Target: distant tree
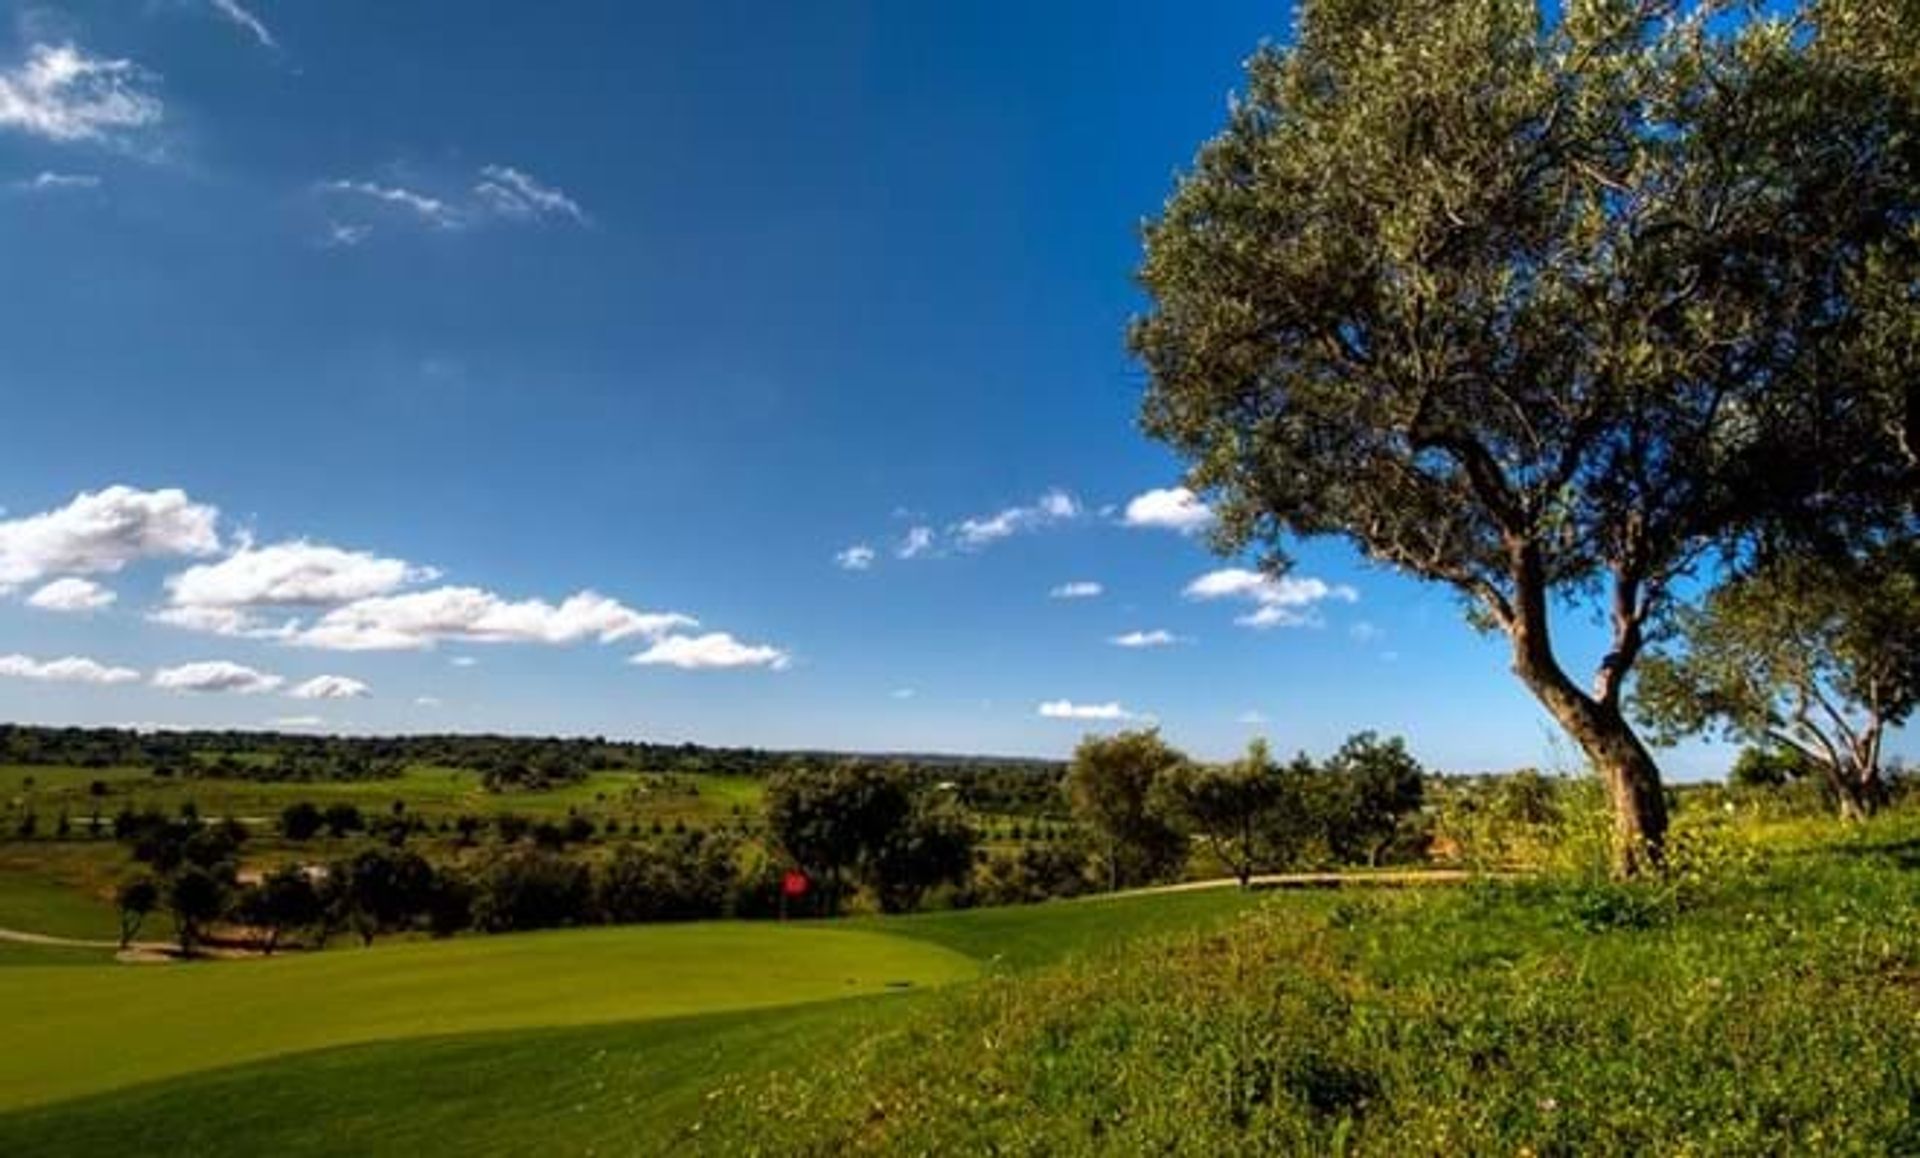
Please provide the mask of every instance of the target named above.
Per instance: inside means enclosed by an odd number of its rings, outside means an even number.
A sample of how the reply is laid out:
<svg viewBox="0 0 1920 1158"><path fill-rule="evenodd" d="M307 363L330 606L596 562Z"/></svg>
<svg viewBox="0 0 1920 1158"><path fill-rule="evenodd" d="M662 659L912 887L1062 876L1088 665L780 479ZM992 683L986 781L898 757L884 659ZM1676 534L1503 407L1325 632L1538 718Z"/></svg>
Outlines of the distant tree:
<svg viewBox="0 0 1920 1158"><path fill-rule="evenodd" d="M335 838L341 838L351 833L363 831L366 826L364 817L358 807L351 804L337 803L328 806L323 813L325 826L329 834Z"/></svg>
<svg viewBox="0 0 1920 1158"><path fill-rule="evenodd" d="M963 886L972 872L978 836L964 814L954 803L922 793L902 821L884 835L863 861L862 878L871 887L884 912L897 913L917 909L928 890L944 885Z"/></svg>
<svg viewBox="0 0 1920 1158"><path fill-rule="evenodd" d="M289 805L282 810L279 823L282 835L289 841L304 842L319 834L327 819L318 807L310 802L303 801Z"/></svg>
<svg viewBox="0 0 1920 1158"><path fill-rule="evenodd" d="M1619 873L1657 865L1668 821L1659 769L1621 707L1628 678L1675 591L1703 560L1771 538L1837 539L1914 518L1913 407L1920 366L1913 287L1920 278L1915 78L1904 6L1865 0L1737 6L1713 0L1325 0L1305 6L1293 40L1252 56L1243 94L1149 230L1141 279L1153 303L1130 337L1149 374L1143 425L1190 461L1189 484L1213 499L1221 550L1263 546L1278 569L1291 536L1342 536L1371 559L1460 592L1476 625L1506 635L1513 672L1586 753L1611 792ZM1609 639L1588 687L1577 681L1553 639L1556 608L1592 595L1608 615Z"/></svg>
<svg viewBox="0 0 1920 1158"><path fill-rule="evenodd" d="M1799 556L1782 557L1713 591L1700 606L1679 612L1671 642L1649 657L1636 689L1636 707L1663 740L1712 729L1741 740L1785 746L1801 754L1821 772L1844 818L1868 817L1886 798L1880 755L1885 731L1907 720L1920 697L1920 546L1907 544L1846 561Z"/></svg>
<svg viewBox="0 0 1920 1158"><path fill-rule="evenodd" d="M370 945L377 935L409 927L427 908L434 876L431 866L416 853L384 849L368 849L329 870L341 876L347 923L360 935L363 945Z"/></svg>
<svg viewBox="0 0 1920 1158"><path fill-rule="evenodd" d="M206 926L219 918L224 910L230 886L229 880L200 865L189 863L182 866L167 879L164 890L165 904L174 922L178 945L182 956L191 956L203 937Z"/></svg>
<svg viewBox="0 0 1920 1158"><path fill-rule="evenodd" d="M130 879L123 883L116 892L116 905L119 913L120 949L126 949L137 935L146 918L159 906L161 895L159 886L151 876L141 875Z"/></svg>
<svg viewBox="0 0 1920 1158"><path fill-rule="evenodd" d="M316 925L321 919L322 899L306 872L297 866L287 865L269 874L258 883L242 890L234 901L233 916L237 922L265 933L260 947L266 955L272 955L285 931Z"/></svg>
<svg viewBox="0 0 1920 1158"><path fill-rule="evenodd" d="M1330 825L1329 844L1336 858L1347 861L1362 859L1374 866L1401 831L1404 819L1418 812L1423 801L1424 771L1398 736L1383 741L1370 731L1351 736L1325 765L1335 809Z"/></svg>
<svg viewBox="0 0 1920 1158"><path fill-rule="evenodd" d="M848 886L855 881L862 866L909 817L914 806L903 777L865 764L847 763L828 771L798 770L779 773L768 784L764 803L769 829L779 848L817 882L823 911L830 915L838 911Z"/></svg>
<svg viewBox="0 0 1920 1158"><path fill-rule="evenodd" d="M1275 835L1282 830L1280 811L1287 802L1287 785L1264 740L1255 739L1242 759L1224 766L1178 765L1163 774L1155 784L1155 807L1177 827L1195 835L1205 842L1245 889L1255 873L1274 864L1281 850L1276 848Z"/></svg>
<svg viewBox="0 0 1920 1158"><path fill-rule="evenodd" d="M535 847L508 851L491 859L474 875L473 920L476 927L487 932L509 932L590 924L594 919L594 894L589 870L583 864L558 854Z"/></svg>
<svg viewBox="0 0 1920 1158"><path fill-rule="evenodd" d="M1777 788L1819 773L1814 763L1799 749L1777 745L1751 745L1742 749L1729 771L1729 781L1732 785L1749 788Z"/></svg>
<svg viewBox="0 0 1920 1158"><path fill-rule="evenodd" d="M1160 879L1178 870L1186 856L1186 839L1151 806L1155 780L1186 763L1186 756L1165 744L1157 729L1120 732L1108 737L1088 736L1076 747L1064 786L1074 813L1095 831L1103 846L1109 889Z"/></svg>

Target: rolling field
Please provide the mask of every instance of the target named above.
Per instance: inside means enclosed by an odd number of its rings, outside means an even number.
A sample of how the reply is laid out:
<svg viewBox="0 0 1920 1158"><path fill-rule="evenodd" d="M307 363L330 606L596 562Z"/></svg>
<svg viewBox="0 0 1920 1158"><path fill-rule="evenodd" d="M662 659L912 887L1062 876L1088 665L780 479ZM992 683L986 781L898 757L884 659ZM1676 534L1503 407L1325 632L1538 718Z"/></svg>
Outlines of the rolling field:
<svg viewBox="0 0 1920 1158"><path fill-rule="evenodd" d="M0 1152L189 1154L466 1152L630 1152L685 1131L707 1111L709 1095L724 1083L806 1063L891 1025L922 1002L921 992L981 974L1035 968L1103 945L1212 926L1264 900L1224 891L787 926L733 922L586 930L330 950L322 954L174 967L26 965L0 973L0 1019L20 1027L0 1061Z"/></svg>

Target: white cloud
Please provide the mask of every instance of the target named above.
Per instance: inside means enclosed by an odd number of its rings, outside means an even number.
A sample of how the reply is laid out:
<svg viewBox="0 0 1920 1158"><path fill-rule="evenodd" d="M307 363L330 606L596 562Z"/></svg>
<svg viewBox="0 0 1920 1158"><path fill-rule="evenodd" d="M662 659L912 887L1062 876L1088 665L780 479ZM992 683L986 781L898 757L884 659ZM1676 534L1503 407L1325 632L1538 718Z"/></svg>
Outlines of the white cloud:
<svg viewBox="0 0 1920 1158"><path fill-rule="evenodd" d="M521 220L555 217L567 218L578 224L588 224L588 219L578 203L557 187L543 184L525 172L505 165L488 165L482 169L482 180L474 189L476 197L494 212L506 217Z"/></svg>
<svg viewBox="0 0 1920 1158"><path fill-rule="evenodd" d="M157 78L130 61L92 57L73 45L35 44L22 64L0 71L0 129L11 129L56 142L108 141L122 132L150 127L163 119L164 104L151 90Z"/></svg>
<svg viewBox="0 0 1920 1158"><path fill-rule="evenodd" d="M556 606L538 598L511 602L489 591L471 587L441 587L423 591L362 599L333 609L293 637L294 642L316 648L353 651L426 649L443 640L494 643L570 644L591 638L607 644L632 637L657 637L682 628L697 626L697 621L683 614L640 612L592 591L581 591Z"/></svg>
<svg viewBox="0 0 1920 1158"><path fill-rule="evenodd" d="M1038 715L1044 718L1101 721L1119 721L1135 719L1136 715L1115 701L1101 704L1077 704L1064 699L1044 702L1038 706Z"/></svg>
<svg viewBox="0 0 1920 1158"><path fill-rule="evenodd" d="M358 223L345 223L329 221L327 225L327 231L320 244L326 248L352 248L358 246L370 237L373 231L371 226Z"/></svg>
<svg viewBox="0 0 1920 1158"><path fill-rule="evenodd" d="M415 698L414 702L415 706L431 708L435 708L443 706L443 700L437 697L427 695L423 695Z"/></svg>
<svg viewBox="0 0 1920 1158"><path fill-rule="evenodd" d="M387 594L408 583L431 580L438 572L397 560L298 539L257 548L247 543L219 562L197 565L167 579L165 585L172 608L240 610L337 604Z"/></svg>
<svg viewBox="0 0 1920 1158"><path fill-rule="evenodd" d="M1032 530L1076 518L1083 511L1078 500L1066 492L1056 488L1045 493L1031 505L1011 507L991 515L967 519L955 525L953 530L962 547L974 549L980 548L1023 531Z"/></svg>
<svg viewBox="0 0 1920 1158"><path fill-rule="evenodd" d="M1102 583L1091 581L1072 581L1053 587L1049 593L1052 599L1083 599L1099 597L1105 592Z"/></svg>
<svg viewBox="0 0 1920 1158"><path fill-rule="evenodd" d="M1268 718L1258 710L1248 710L1237 716L1235 721L1243 725L1254 726L1263 725L1269 722Z"/></svg>
<svg viewBox="0 0 1920 1158"><path fill-rule="evenodd" d="M1131 649L1146 649L1170 646L1178 642L1178 638L1168 631L1161 629L1137 630L1111 637L1108 641L1115 646Z"/></svg>
<svg viewBox="0 0 1920 1158"><path fill-rule="evenodd" d="M782 670L790 665L790 655L772 646L743 644L727 633L717 632L696 636L675 635L661 640L632 658L631 663L649 666L670 666L686 670L723 668L760 667Z"/></svg>
<svg viewBox="0 0 1920 1158"><path fill-rule="evenodd" d="M1349 629L1349 636L1358 643L1372 643L1384 638L1385 631L1370 621L1362 620L1354 623Z"/></svg>
<svg viewBox="0 0 1920 1158"><path fill-rule="evenodd" d="M366 683L350 677L331 675L321 675L294 686L287 694L295 699L321 700L363 698L371 696L371 689Z"/></svg>
<svg viewBox="0 0 1920 1158"><path fill-rule="evenodd" d="M1126 506L1123 518L1125 524L1132 527L1170 529L1184 534L1199 531L1210 525L1214 517L1212 511L1186 486L1150 490L1132 498Z"/></svg>
<svg viewBox="0 0 1920 1158"><path fill-rule="evenodd" d="M72 577L64 577L47 584L33 593L27 600L29 605L40 609L60 612L81 613L99 610L113 604L117 598L116 593L93 581Z"/></svg>
<svg viewBox="0 0 1920 1158"><path fill-rule="evenodd" d="M909 528L902 540L895 550L896 557L904 560L918 557L928 553L933 549L935 536L932 528L924 525L917 525Z"/></svg>
<svg viewBox="0 0 1920 1158"><path fill-rule="evenodd" d="M235 0L210 0L211 7L225 18L252 36L261 46L271 49L278 49L278 44L270 31L259 18Z"/></svg>
<svg viewBox="0 0 1920 1158"><path fill-rule="evenodd" d="M322 183L320 187L323 192L364 197L406 210L420 218L433 224L445 227L457 225L460 219L457 211L444 200L400 186L384 185L372 181L337 179Z"/></svg>
<svg viewBox="0 0 1920 1158"><path fill-rule="evenodd" d="M153 686L167 690L202 693L258 694L274 690L284 683L284 678L228 661L206 661L187 664L157 671L152 680Z"/></svg>
<svg viewBox="0 0 1920 1158"><path fill-rule="evenodd" d="M277 624L271 624L249 610L224 607L182 606L159 608L146 617L152 622L183 629L230 637L271 640L287 640L296 634L300 626L298 618L289 618Z"/></svg>
<svg viewBox="0 0 1920 1158"><path fill-rule="evenodd" d="M898 700L905 700L914 698L916 694L916 690L909 687L894 688L890 693L891 698Z"/></svg>
<svg viewBox="0 0 1920 1158"><path fill-rule="evenodd" d="M836 553L834 559L837 566L845 570L864 571L870 568L876 557L876 553L873 548L865 544L856 544Z"/></svg>
<svg viewBox="0 0 1920 1158"><path fill-rule="evenodd" d="M42 663L22 654L0 655L0 677L20 678L46 682L86 683L100 685L122 684L140 680L140 673L132 669L103 665L91 659L71 656Z"/></svg>
<svg viewBox="0 0 1920 1158"><path fill-rule="evenodd" d="M462 655L453 657L449 661L452 666L464 668L470 668L478 665L479 661L475 657Z"/></svg>
<svg viewBox="0 0 1920 1158"><path fill-rule="evenodd" d="M1331 585L1315 577L1273 576L1242 568L1226 568L1207 573L1191 582L1183 591L1187 598L1197 600L1242 599L1256 604L1256 610L1236 618L1236 623L1258 629L1315 625L1319 622L1314 607L1328 600L1352 603L1358 601L1358 592L1348 585Z"/></svg>
<svg viewBox="0 0 1920 1158"><path fill-rule="evenodd" d="M58 574L112 573L139 559L172 556L205 556L219 550L216 508L192 502L182 490L139 491L125 486L113 486L96 493L82 492L64 507L32 516L0 522L0 589L42 580Z"/></svg>
<svg viewBox="0 0 1920 1158"><path fill-rule="evenodd" d="M87 174L68 174L42 170L35 177L12 182L11 188L23 192L48 193L67 192L96 189L103 183L99 176Z"/></svg>

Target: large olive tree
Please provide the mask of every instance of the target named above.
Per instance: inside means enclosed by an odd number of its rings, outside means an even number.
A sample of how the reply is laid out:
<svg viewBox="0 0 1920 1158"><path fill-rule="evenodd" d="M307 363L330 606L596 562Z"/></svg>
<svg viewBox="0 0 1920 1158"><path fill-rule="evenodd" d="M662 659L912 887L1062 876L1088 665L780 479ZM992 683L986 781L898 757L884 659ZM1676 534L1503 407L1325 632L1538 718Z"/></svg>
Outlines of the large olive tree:
<svg viewBox="0 0 1920 1158"><path fill-rule="evenodd" d="M1221 550L1261 545L1279 568L1288 536L1343 536L1372 559L1463 592L1475 623L1508 636L1513 670L1604 776L1614 804L1621 872L1657 864L1667 823L1659 770L1621 708L1627 678L1679 581L1707 561L1734 561L1761 532L1840 539L1879 519L1910 475L1885 414L1886 382L1913 380L1913 352L1887 336L1885 296L1915 284L1916 116L1899 68L1862 65L1856 24L1880 5L1833 0L1772 18L1733 5L1682 0L1568 0L1547 10L1532 0L1308 0L1293 44L1254 55L1242 97L1149 229L1141 278L1152 302L1130 337L1150 376L1143 425L1190 460L1190 481L1217 500ZM1555 643L1556 619L1571 607L1599 607L1610 626L1609 644L1588 681L1576 679ZM1909 363L1861 375L1863 335L1879 319L1880 349Z"/></svg>

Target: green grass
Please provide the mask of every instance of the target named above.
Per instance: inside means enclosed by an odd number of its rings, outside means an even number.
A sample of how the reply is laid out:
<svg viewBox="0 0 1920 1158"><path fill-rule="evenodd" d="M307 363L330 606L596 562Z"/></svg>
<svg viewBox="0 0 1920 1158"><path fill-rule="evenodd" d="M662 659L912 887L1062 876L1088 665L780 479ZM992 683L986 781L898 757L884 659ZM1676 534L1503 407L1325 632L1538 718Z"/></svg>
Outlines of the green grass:
<svg viewBox="0 0 1920 1158"><path fill-rule="evenodd" d="M898 982L927 987L962 979L975 971L968 958L926 942L840 927L714 923L574 931L408 944L259 960L178 967L10 968L0 982L0 1022L8 1026L5 1049L0 1051L0 1108L16 1108L289 1053L373 1040L674 1017L882 993Z"/></svg>
<svg viewBox="0 0 1920 1158"><path fill-rule="evenodd" d="M18 943L0 940L0 968L16 966L103 965L112 963L114 951L110 949L82 948Z"/></svg>
<svg viewBox="0 0 1920 1158"><path fill-rule="evenodd" d="M1260 894L1222 888L1181 893L1086 898L1035 905L928 913L863 920L862 926L929 941L1004 968L1027 968L1136 939L1212 927L1259 903Z"/></svg>
<svg viewBox="0 0 1920 1158"><path fill-rule="evenodd" d="M47 849L31 845L0 845L0 927L63 937L83 939L109 939L118 937L118 918L111 901L111 882L123 855L117 847L70 845Z"/></svg>
<svg viewBox="0 0 1920 1158"><path fill-rule="evenodd" d="M744 1075L707 1106L697 1135L716 1153L1289 1154L1875 1154L1920 1152L1920 874L1920 822L1893 816L1866 833L1841 835L1828 823L1813 842L1782 838L1758 848L1733 835L1683 841L1680 873L1663 884L1628 887L1572 877L1439 892L1279 895L1226 925L931 996L898 1023L784 1075Z"/></svg>
<svg viewBox="0 0 1920 1158"><path fill-rule="evenodd" d="M248 780L159 778L142 769L96 769L0 765L0 803L19 811L31 804L43 834L49 834L62 808L77 827L97 808L107 820L123 806L174 811L191 800L204 816L229 816L271 822L286 805L305 800L321 805L346 801L377 815L400 800L409 811L437 819L462 813L486 816L512 811L535 819L561 817L574 808L597 819L710 825L731 819L735 805L756 813L763 782L754 778L699 774L663 777L631 772L595 772L579 783L536 792L486 792L478 773L446 767L410 766L399 778L372 781L258 782ZM96 798L89 791L96 780L105 783L106 795Z"/></svg>

